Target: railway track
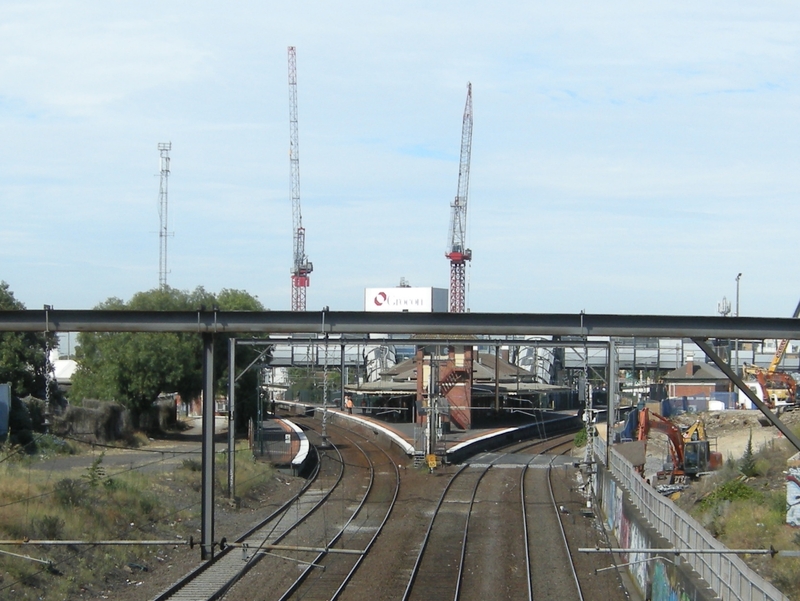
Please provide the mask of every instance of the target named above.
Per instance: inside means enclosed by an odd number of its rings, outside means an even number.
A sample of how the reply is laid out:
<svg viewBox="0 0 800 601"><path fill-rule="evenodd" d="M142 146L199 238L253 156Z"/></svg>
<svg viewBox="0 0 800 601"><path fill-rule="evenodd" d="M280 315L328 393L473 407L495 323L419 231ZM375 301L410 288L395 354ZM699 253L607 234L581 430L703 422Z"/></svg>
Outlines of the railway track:
<svg viewBox="0 0 800 601"><path fill-rule="evenodd" d="M342 462L325 461L321 459L307 483L296 495L258 524L221 550L214 560L203 564L155 597L153 601L197 601L218 599L240 578L257 563L261 556L259 550L266 544L277 544L294 528L320 507L342 479Z"/></svg>
<svg viewBox="0 0 800 601"><path fill-rule="evenodd" d="M316 600L336 600L347 585L388 520L396 501L400 486L400 476L398 468L386 452L372 441L336 426L329 426L358 451L353 453L353 461L360 460L356 469L365 470L369 473L369 482L363 486L363 493L357 505L341 516L342 523L327 543L325 549L316 554L313 559L281 597L281 601L293 599Z"/></svg>
<svg viewBox="0 0 800 601"><path fill-rule="evenodd" d="M198 591L192 574L169 595L156 598L204 600L301 599L381 600L454 599L465 601L492 599L583 599L579 577L592 578L593 596L601 590L606 601L626 598L615 573L608 571L597 577L585 557L574 557L577 547L598 545L596 528L581 515L583 497L576 492L576 473L569 458L558 457L572 447L572 433L544 440L516 442L497 452L477 455L470 464L449 467L429 476L427 472L405 471L401 480L416 483L400 492L401 476L395 462L372 438L329 424L326 446L318 436L319 421L300 418L313 445L320 450L319 472L300 495L234 544L201 572L213 570L218 563L231 561L237 567ZM392 513L399 495L402 511Z"/></svg>
<svg viewBox="0 0 800 601"><path fill-rule="evenodd" d="M467 601L487 599L583 599L573 566L566 578L563 566L572 566L565 533L560 529L560 513L553 494L546 498L541 494L549 489L549 478L554 456L541 463L535 463L548 453L566 453L571 446L571 434L548 441L517 443L506 448L506 454L486 454L488 460L482 463L480 457L471 465L465 464L454 475L441 497L429 525L403 598L410 601L434 598ZM503 458L526 452L534 456L522 463L507 464ZM515 471L509 467L520 467L519 481L514 478ZM552 547L553 540L560 541L557 553ZM542 557L549 558L545 566ZM548 582L558 583L551 587Z"/></svg>
<svg viewBox="0 0 800 601"><path fill-rule="evenodd" d="M369 441L359 441L341 431L329 437L325 443L311 430L308 434L319 454L318 468L301 492L255 527L228 545L215 559L189 574L157 597L153 601L211 601L215 599L253 599L253 588L261 590L258 598L291 599L334 599L348 582L388 518L399 488L399 474L395 465L384 451ZM261 581L264 574L271 575L267 591Z"/></svg>

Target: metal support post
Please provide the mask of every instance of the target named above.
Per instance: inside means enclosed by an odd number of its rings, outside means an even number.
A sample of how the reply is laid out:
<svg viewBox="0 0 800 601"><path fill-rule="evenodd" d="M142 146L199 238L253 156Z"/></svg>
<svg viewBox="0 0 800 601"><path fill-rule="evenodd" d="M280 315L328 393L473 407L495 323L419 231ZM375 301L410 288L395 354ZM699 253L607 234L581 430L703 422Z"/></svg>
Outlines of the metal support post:
<svg viewBox="0 0 800 601"><path fill-rule="evenodd" d="M236 342L236 338L229 338L229 376L228 383L229 387L228 396L228 465L228 498L233 499L235 495L235 427L236 422L235 417L235 362Z"/></svg>
<svg viewBox="0 0 800 601"><path fill-rule="evenodd" d="M203 402L202 441L201 532L201 560L213 560L214 534L214 432L215 428L214 393L214 340L212 334L203 334Z"/></svg>
<svg viewBox="0 0 800 601"><path fill-rule="evenodd" d="M742 276L742 273L739 273L736 278L736 298L735 317L739 318L739 296L740 280ZM737 337L735 341L735 366L734 370L737 375L739 374L739 338Z"/></svg>
<svg viewBox="0 0 800 601"><path fill-rule="evenodd" d="M343 411L345 409L344 405L345 391L346 378L345 365L345 345L343 342L340 346L341 355L340 356L340 372L341 376L340 381L340 407Z"/></svg>
<svg viewBox="0 0 800 601"><path fill-rule="evenodd" d="M500 409L499 392L499 358L500 346L495 344L495 373L494 406L495 414L499 414ZM520 376L516 375L517 379Z"/></svg>
<svg viewBox="0 0 800 601"><path fill-rule="evenodd" d="M608 379L607 418L606 465L610 465L610 451L613 441L613 428L616 422L617 389L618 385L617 380L618 363L616 351L616 346L613 337L610 336L608 350Z"/></svg>
<svg viewBox="0 0 800 601"><path fill-rule="evenodd" d="M704 339L693 338L693 340L725 375L756 405L772 424L776 426L779 430L794 447L800 451L800 440L787 425L782 422L757 396L730 367L718 356Z"/></svg>

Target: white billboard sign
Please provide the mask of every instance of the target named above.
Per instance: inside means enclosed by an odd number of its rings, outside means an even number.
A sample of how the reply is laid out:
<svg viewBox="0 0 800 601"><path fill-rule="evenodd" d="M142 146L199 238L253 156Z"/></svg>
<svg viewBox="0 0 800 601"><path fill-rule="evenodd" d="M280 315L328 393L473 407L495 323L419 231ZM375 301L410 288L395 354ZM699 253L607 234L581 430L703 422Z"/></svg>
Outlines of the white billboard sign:
<svg viewBox="0 0 800 601"><path fill-rule="evenodd" d="M370 312L447 312L447 290L427 287L390 287L386 288L365 288L365 301L364 310Z"/></svg>

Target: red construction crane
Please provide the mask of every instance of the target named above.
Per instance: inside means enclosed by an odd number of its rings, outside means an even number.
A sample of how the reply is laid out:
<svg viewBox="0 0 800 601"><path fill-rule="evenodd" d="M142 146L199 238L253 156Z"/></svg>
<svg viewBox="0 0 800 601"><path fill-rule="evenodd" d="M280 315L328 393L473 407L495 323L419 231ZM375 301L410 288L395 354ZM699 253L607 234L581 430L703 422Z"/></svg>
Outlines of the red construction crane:
<svg viewBox="0 0 800 601"><path fill-rule="evenodd" d="M471 83L467 84L467 97L463 119L461 148L457 194L451 205L451 214L449 246L445 256L450 260L451 269L450 274L449 312L462 313L466 311L466 283L465 270L466 262L471 260L471 250L466 247L466 224L469 176L473 125L472 104L472 92Z"/></svg>
<svg viewBox="0 0 800 601"><path fill-rule="evenodd" d="M306 290L310 283L309 275L314 267L305 254L305 231L302 225L302 218L300 200L299 151L297 96L296 55L295 47L289 46L288 52L289 91L290 111L290 145L289 154L290 158L291 188L293 223L293 264L291 272L291 282L292 286L291 311L306 311Z"/></svg>

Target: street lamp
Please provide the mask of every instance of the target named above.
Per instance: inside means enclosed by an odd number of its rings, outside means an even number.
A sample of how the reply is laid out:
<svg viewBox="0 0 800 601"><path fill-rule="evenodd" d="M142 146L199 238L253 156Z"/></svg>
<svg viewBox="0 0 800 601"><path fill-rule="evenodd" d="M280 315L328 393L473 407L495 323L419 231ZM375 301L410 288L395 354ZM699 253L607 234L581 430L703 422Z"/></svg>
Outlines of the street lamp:
<svg viewBox="0 0 800 601"><path fill-rule="evenodd" d="M742 276L742 273L738 273L736 277L736 298L735 317L739 318L739 300L740 280ZM738 337L735 342L735 373L739 374L739 342Z"/></svg>

